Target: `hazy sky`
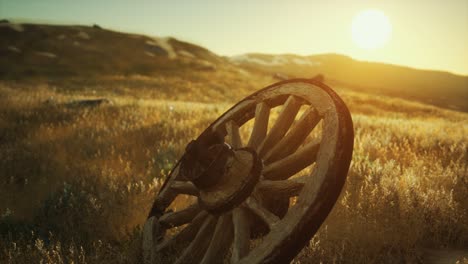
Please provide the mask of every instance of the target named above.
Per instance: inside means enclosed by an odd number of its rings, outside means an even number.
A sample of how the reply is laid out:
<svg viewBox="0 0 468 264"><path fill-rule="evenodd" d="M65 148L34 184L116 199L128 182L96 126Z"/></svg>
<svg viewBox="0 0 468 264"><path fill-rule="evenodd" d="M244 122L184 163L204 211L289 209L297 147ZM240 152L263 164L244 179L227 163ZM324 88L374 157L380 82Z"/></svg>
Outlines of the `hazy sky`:
<svg viewBox="0 0 468 264"><path fill-rule="evenodd" d="M172 36L201 45L221 55L234 55L249 52L272 53L294 53L304 55L323 53L336 53L345 54L357 59L391 63L426 69L444 70L460 74L468 75L468 0L307 0L234 0L230 1L214 0L174 0L170 1L144 0L125 1L118 0L0 0L0 18L36 20L42 22L88 24L96 23L106 28L158 36ZM360 11L369 8L378 9L385 13L392 25L392 37L384 47L372 51L361 49L354 44L351 37L351 25L353 17Z"/></svg>

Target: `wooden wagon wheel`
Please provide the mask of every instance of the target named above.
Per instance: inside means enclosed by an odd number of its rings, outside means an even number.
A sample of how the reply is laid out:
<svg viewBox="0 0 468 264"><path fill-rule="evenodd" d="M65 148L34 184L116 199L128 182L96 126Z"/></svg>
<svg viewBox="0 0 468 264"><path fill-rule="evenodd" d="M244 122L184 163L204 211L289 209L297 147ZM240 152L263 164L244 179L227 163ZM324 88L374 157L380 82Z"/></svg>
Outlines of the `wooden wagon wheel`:
<svg viewBox="0 0 468 264"><path fill-rule="evenodd" d="M290 261L306 244L315 233L331 210L340 193L348 171L353 147L353 128L349 111L341 99L327 86L318 80L296 79L274 84L251 95L231 108L207 128L196 140L189 144L184 155L171 172L156 198L143 231L143 249L145 262L149 263L164 260L164 254L171 253L176 263L281 263ZM192 196L191 204L185 208L169 210L171 203L182 195ZM246 131L251 136L242 138Z"/></svg>

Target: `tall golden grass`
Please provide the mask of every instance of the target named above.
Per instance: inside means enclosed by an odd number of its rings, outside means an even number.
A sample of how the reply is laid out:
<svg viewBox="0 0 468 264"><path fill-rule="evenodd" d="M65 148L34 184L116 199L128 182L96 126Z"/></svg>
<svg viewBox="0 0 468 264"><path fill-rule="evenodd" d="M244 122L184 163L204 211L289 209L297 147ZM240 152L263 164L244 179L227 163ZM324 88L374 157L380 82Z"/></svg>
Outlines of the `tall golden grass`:
<svg viewBox="0 0 468 264"><path fill-rule="evenodd" d="M91 88L71 89L72 84L47 85L41 84L0 83L0 263L137 263L141 260L140 245L140 230L159 187L189 141L195 137L237 100L253 91L251 87L231 91L227 101L224 86L218 91L205 91L200 85L183 93L188 82L173 80L149 80L156 83L165 83L160 92L146 88L132 90L132 83L143 77L131 78L128 84L117 88L112 85L123 79L116 77L111 80L102 80L102 89ZM468 248L468 114L446 110L408 101L353 92L341 87L336 88L350 109L355 127L355 145L352 163L342 195L332 212L313 239L293 262L298 263L416 263L425 261L424 248ZM107 97L112 102L93 108L75 106L69 103L76 99Z"/></svg>

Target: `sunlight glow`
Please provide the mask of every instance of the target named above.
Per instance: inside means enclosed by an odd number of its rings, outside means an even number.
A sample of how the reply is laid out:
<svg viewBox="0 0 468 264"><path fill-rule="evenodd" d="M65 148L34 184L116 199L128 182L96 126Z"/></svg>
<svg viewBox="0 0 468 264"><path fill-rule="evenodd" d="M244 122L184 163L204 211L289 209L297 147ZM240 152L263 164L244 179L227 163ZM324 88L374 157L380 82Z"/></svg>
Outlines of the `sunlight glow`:
<svg viewBox="0 0 468 264"><path fill-rule="evenodd" d="M352 38L355 44L359 47L363 49L368 49L368 50L380 48L381 47L388 42L391 36L392 28L391 24L388 18L382 11L373 9L369 9L360 12L353 18L351 32L352 30Z"/></svg>

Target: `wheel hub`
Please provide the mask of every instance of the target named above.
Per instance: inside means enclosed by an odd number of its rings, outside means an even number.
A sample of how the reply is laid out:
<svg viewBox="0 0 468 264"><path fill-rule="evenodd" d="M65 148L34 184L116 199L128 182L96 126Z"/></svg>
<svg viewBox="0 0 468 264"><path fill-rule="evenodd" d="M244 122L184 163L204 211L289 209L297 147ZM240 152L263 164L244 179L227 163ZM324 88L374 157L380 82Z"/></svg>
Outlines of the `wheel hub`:
<svg viewBox="0 0 468 264"><path fill-rule="evenodd" d="M196 186L200 193L199 198L200 203L209 213L218 214L228 211L240 205L246 199L250 196L259 179L263 166L255 151L250 148L246 148L234 149L226 143L217 144L207 147L203 146L196 141L192 141L187 147L184 157L181 164L181 172L187 180L191 181Z"/></svg>

